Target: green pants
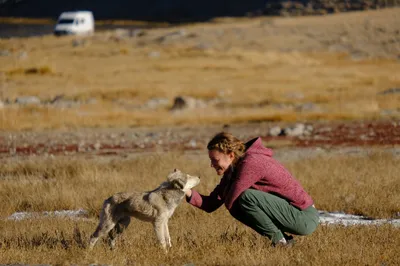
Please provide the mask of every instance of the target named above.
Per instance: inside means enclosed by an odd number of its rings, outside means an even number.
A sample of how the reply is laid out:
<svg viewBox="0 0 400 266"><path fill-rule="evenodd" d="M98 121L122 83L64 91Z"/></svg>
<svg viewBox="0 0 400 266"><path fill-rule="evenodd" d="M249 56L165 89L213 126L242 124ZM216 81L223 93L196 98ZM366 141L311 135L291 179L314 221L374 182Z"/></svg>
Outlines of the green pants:
<svg viewBox="0 0 400 266"><path fill-rule="evenodd" d="M312 206L309 207L304 210L301 210L291 205L285 200L272 194L252 189L248 189L242 193L236 202L235 211L231 213L236 219L258 232L258 233L271 239L274 244L284 237L283 233L285 232L297 235L308 235L315 231L319 223L318 211Z"/></svg>

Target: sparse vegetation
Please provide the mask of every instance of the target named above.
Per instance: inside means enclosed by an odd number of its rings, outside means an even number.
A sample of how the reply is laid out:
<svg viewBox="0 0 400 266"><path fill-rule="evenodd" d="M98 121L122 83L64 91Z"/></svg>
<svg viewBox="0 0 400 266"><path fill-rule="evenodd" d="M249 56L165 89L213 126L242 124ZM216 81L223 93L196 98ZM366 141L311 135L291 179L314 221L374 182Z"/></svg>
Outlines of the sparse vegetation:
<svg viewBox="0 0 400 266"><path fill-rule="evenodd" d="M380 94L387 89L400 87L400 66L396 59L400 46L388 39L398 35L398 18L394 15L397 8L363 13L341 14L324 17L305 17L293 19L275 18L267 25L262 24L262 18L205 23L147 30L142 37L124 37L111 32L98 33L94 36L81 39L72 36L60 38L51 36L7 39L0 40L0 47L12 54L0 58L0 71L6 74L2 81L2 101L13 102L16 97L33 95L43 99L51 99L62 94L65 99L82 100L95 100L91 105L80 104L67 111L63 125L58 119L60 111L32 113L23 107L2 109L4 115L0 117L0 128L5 130L66 128L78 126L91 127L95 125L111 127L168 124L172 125L212 123L229 123L260 120L278 121L340 119L375 119L400 117L400 93ZM201 107L190 108L179 114L169 112L176 96L190 96L206 103ZM170 104L146 108L141 108L154 98L161 98ZM338 48L351 47L346 53ZM20 53L27 54L23 59L19 58Z"/></svg>
<svg viewBox="0 0 400 266"><path fill-rule="evenodd" d="M48 74L52 74L53 72L51 68L47 66L43 66L41 67L32 67L24 69L20 68L8 70L6 73L6 74L10 76L16 75L20 75L27 74L25 75L36 74L44 75Z"/></svg>

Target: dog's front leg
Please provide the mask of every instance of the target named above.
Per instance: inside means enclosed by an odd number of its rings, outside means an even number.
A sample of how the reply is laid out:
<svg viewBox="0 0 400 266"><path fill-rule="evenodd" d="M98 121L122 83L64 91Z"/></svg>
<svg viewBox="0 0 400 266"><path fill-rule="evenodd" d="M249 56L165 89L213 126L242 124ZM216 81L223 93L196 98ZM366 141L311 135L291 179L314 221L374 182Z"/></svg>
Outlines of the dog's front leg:
<svg viewBox="0 0 400 266"><path fill-rule="evenodd" d="M153 226L158 240L164 250L166 250L167 242L166 244L165 231L165 226L164 226L166 218L165 215L161 215L155 219Z"/></svg>
<svg viewBox="0 0 400 266"><path fill-rule="evenodd" d="M166 246L170 248L172 247L171 240L169 232L168 224L168 220L169 219L165 220L164 225L164 237L165 235Z"/></svg>

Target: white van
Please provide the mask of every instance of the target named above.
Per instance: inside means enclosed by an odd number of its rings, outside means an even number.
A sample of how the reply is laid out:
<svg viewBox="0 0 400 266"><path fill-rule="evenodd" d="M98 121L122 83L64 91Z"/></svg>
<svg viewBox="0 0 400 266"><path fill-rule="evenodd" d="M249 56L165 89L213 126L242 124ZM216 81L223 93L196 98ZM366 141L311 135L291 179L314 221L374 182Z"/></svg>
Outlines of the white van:
<svg viewBox="0 0 400 266"><path fill-rule="evenodd" d="M72 11L68 12L63 12L59 17L56 25L54 29L54 34L57 36L70 34L79 35L89 35L94 33L95 26L93 13L90 11Z"/></svg>

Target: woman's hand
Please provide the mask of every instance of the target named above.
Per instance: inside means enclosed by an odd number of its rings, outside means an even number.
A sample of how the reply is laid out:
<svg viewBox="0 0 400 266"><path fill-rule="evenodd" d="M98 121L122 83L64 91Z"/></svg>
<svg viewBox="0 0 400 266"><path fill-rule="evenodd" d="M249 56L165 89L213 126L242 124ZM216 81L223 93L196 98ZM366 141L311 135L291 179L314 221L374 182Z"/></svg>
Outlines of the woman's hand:
<svg viewBox="0 0 400 266"><path fill-rule="evenodd" d="M192 190L190 189L185 192L185 193L188 198L190 198L192 195Z"/></svg>

